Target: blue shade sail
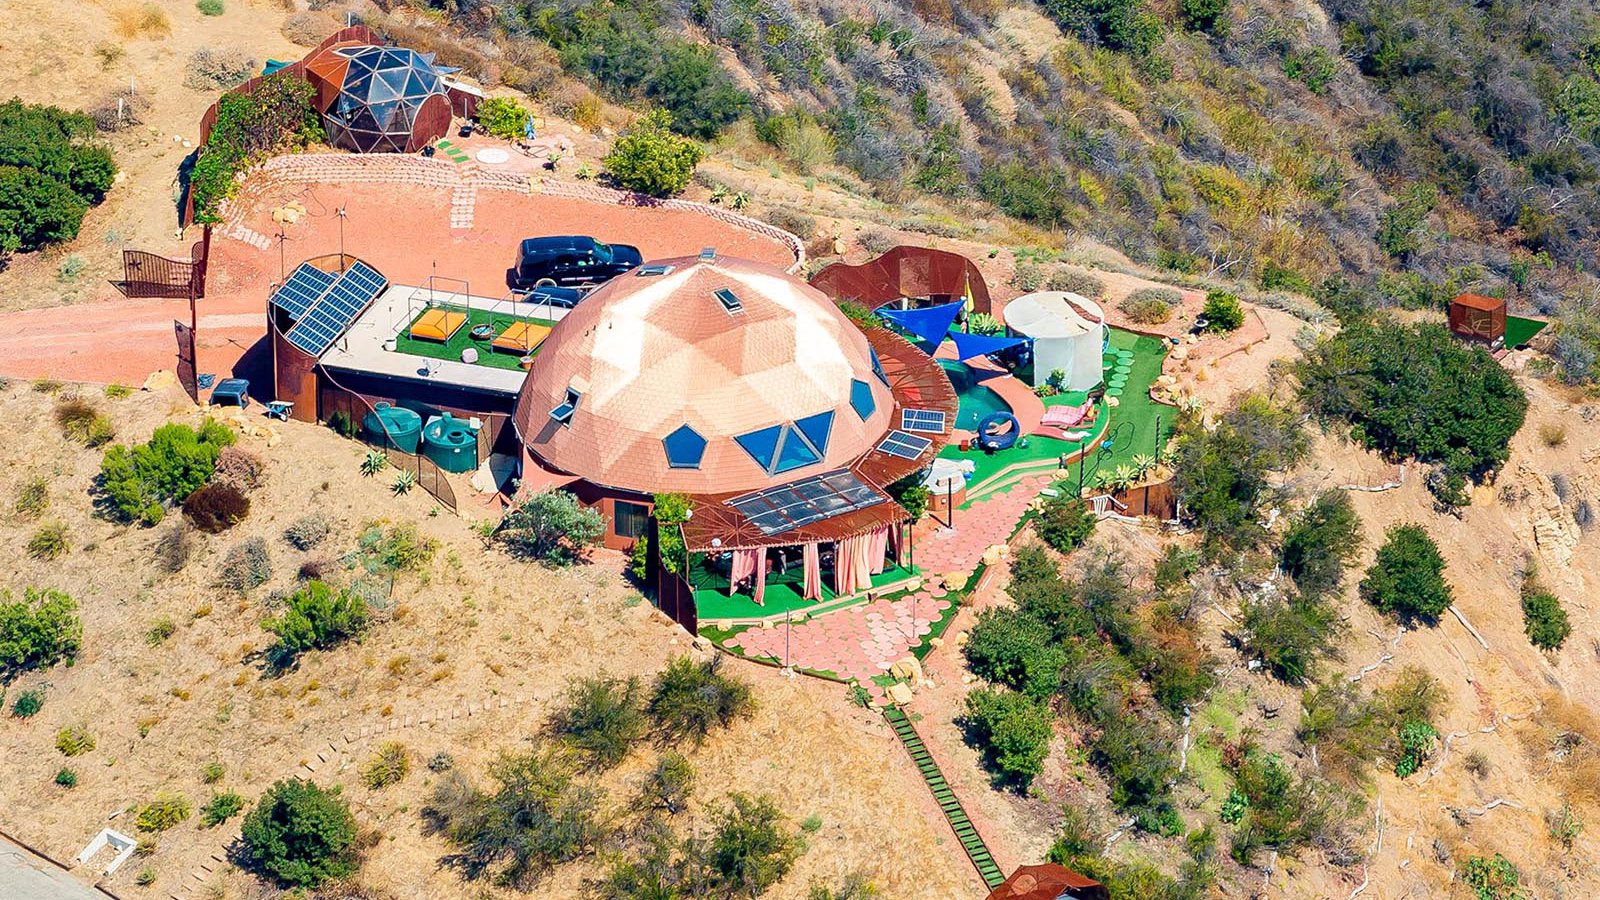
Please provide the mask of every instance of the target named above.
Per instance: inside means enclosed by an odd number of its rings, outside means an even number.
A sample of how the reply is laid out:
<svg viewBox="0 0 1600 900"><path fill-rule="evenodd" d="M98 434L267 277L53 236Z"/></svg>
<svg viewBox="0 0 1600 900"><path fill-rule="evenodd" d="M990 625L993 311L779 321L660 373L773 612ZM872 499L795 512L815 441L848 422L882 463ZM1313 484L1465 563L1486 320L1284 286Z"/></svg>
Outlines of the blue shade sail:
<svg viewBox="0 0 1600 900"><path fill-rule="evenodd" d="M965 299L935 306L902 310L880 308L875 312L879 317L914 335L927 344L935 347L943 341L951 326L960 314L965 304Z"/></svg>
<svg viewBox="0 0 1600 900"><path fill-rule="evenodd" d="M956 346L958 359L963 360L995 353L1007 349L1029 343L1031 339L1024 337L1012 337L971 334L953 331L950 335Z"/></svg>

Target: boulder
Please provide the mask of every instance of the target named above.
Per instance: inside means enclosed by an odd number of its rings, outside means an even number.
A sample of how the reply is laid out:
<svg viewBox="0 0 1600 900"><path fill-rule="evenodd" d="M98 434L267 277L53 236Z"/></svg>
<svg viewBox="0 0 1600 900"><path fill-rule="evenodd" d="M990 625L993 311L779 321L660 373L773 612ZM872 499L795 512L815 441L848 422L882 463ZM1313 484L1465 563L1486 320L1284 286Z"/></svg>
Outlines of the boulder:
<svg viewBox="0 0 1600 900"><path fill-rule="evenodd" d="M887 694L887 698L892 702L898 705L904 705L909 703L913 698L912 690L907 684L901 683L897 683L888 687Z"/></svg>

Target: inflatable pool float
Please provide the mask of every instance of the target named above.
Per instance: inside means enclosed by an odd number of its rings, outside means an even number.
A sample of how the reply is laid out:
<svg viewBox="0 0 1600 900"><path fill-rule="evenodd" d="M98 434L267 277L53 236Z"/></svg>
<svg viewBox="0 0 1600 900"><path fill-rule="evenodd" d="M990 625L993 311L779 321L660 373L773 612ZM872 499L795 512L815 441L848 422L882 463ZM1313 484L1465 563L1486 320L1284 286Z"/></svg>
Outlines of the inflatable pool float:
<svg viewBox="0 0 1600 900"><path fill-rule="evenodd" d="M1016 444L1021 434L1020 423L1014 414L1008 411L998 411L989 414L978 422L976 445L985 452L994 452L1009 449Z"/></svg>

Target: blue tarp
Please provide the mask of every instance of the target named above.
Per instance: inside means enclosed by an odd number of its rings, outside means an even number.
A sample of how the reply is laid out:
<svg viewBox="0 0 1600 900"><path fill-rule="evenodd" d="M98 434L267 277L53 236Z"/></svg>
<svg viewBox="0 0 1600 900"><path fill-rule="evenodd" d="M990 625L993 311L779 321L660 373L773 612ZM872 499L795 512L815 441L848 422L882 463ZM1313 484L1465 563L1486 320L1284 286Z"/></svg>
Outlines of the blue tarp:
<svg viewBox="0 0 1600 900"><path fill-rule="evenodd" d="M964 360L997 352L1028 343L1031 339L1024 337L991 336L958 332L950 332L949 337L954 341L959 359Z"/></svg>
<svg viewBox="0 0 1600 900"><path fill-rule="evenodd" d="M918 309L896 310L882 307L875 312L879 317L914 335L930 346L936 347L943 339L965 304L965 299L946 304Z"/></svg>

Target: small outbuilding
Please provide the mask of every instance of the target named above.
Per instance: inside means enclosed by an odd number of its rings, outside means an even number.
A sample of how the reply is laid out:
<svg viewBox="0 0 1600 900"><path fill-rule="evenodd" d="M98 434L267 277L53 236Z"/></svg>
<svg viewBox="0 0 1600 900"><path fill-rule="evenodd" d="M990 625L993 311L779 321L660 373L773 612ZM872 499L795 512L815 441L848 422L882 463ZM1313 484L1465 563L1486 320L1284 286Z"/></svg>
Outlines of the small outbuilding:
<svg viewBox="0 0 1600 900"><path fill-rule="evenodd" d="M987 900L1109 900L1109 891L1098 882L1057 864L1046 863L1020 867L988 895Z"/></svg>
<svg viewBox="0 0 1600 900"><path fill-rule="evenodd" d="M1505 299L1465 293L1454 298L1450 303L1448 317L1450 330L1459 337L1491 343L1504 341L1507 321L1507 307Z"/></svg>
<svg viewBox="0 0 1600 900"><path fill-rule="evenodd" d="M1054 371L1059 370L1064 374L1063 390L1088 391L1101 383L1103 372L1102 358L1108 334L1104 313L1096 303L1078 294L1060 291L1041 291L1021 296L1005 305L1002 318L1011 333L1033 339L1032 385L1036 387L1046 383Z"/></svg>

